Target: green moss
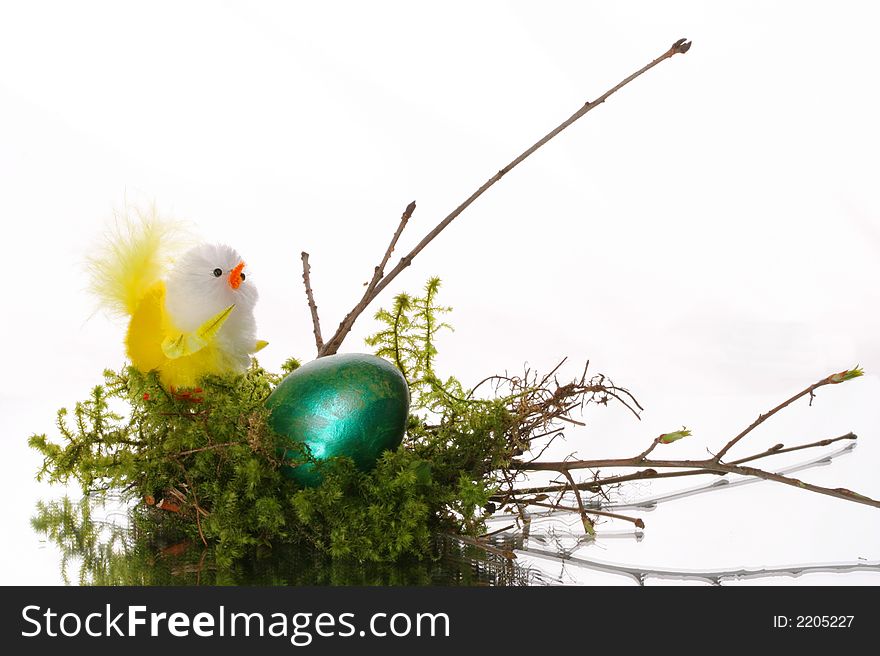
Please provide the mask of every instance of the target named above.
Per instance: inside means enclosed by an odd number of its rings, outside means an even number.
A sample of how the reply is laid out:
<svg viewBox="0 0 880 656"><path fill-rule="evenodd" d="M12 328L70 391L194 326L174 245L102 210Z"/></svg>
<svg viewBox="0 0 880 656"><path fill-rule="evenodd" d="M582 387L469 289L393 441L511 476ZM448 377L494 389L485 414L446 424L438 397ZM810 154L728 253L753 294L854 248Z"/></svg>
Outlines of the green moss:
<svg viewBox="0 0 880 656"><path fill-rule="evenodd" d="M399 295L391 308L375 314L382 328L366 342L400 369L409 382L413 403L406 436L399 450L385 453L370 473L359 472L348 457L315 463L324 477L323 485L305 490L281 474L275 436L268 427L265 400L281 378L254 363L245 374L205 378L199 392L184 396L168 394L153 373L145 374L133 368L104 372L104 384L95 387L88 399L58 413L59 442L50 441L45 434L31 436L29 444L45 457L37 478L57 482L76 479L86 493L118 493L137 503L140 531L152 526L175 532L183 539L209 546L218 566L227 566L255 550L300 543L332 557L368 561L390 561L429 555L435 534L447 532L475 535L482 532L489 497L497 488L496 472L513 456L509 434L514 421L504 399L473 401L454 377L441 381L434 371L436 332L449 327L438 318L450 309L435 304L441 281L430 279L421 296ZM283 375L300 366L292 357L282 367Z"/></svg>

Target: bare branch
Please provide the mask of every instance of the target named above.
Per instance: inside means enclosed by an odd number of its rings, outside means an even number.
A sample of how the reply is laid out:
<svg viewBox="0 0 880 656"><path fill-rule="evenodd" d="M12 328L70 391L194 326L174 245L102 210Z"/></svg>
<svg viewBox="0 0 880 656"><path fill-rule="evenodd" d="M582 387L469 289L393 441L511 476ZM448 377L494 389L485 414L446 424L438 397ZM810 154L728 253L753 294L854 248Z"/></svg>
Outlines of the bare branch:
<svg viewBox="0 0 880 656"><path fill-rule="evenodd" d="M644 461L647 457L660 443L663 436L661 435L654 439L650 446L637 456L636 455L636 459L640 461Z"/></svg>
<svg viewBox="0 0 880 656"><path fill-rule="evenodd" d="M356 320L378 293L374 291L378 283L383 279L385 267L403 231L416 208L416 204L414 200L405 208L397 228L379 265L374 269L374 273L362 297L351 311L347 314L330 340L323 347L319 346L318 353L319 357L335 354L352 327Z"/></svg>
<svg viewBox="0 0 880 656"><path fill-rule="evenodd" d="M769 418L778 412L804 396L810 395L811 400L815 390L820 387L831 384L838 384L841 380L835 380L835 375L831 375L809 386L782 403L775 407L767 413L759 415L756 420L731 440L715 455L714 460L719 463L723 456L744 437Z"/></svg>
<svg viewBox="0 0 880 656"><path fill-rule="evenodd" d="M416 208L416 202L412 201L405 209L401 217L397 230L393 236L380 264L375 269L373 277L367 287L365 297L369 297L372 293L378 283L381 281L385 274L385 268L392 254L401 235L413 213Z"/></svg>
<svg viewBox="0 0 880 656"><path fill-rule="evenodd" d="M610 96L654 67L677 54L683 54L689 50L691 42L680 38L664 53L642 68L627 77L593 101L587 102L568 118L498 171L430 231L409 253L402 257L396 266L386 275L381 275L375 285L368 285L368 290L342 322L336 332L319 354L321 356L335 354L350 331L353 323L374 298L378 296L412 261L427 245L470 205L504 176L552 139L597 106L603 104Z"/></svg>
<svg viewBox="0 0 880 656"><path fill-rule="evenodd" d="M776 455L810 448L827 446L833 443L844 440L856 440L857 436L854 433L850 432L835 438L829 438L806 444L786 448L781 444L777 444L761 453L734 461L729 464L738 465L771 455Z"/></svg>
<svg viewBox="0 0 880 656"><path fill-rule="evenodd" d="M321 333L320 323L310 281L310 275L309 254L304 251L301 254L303 269L303 278L307 299L311 314L313 325L313 330L318 354L320 355L324 345Z"/></svg>

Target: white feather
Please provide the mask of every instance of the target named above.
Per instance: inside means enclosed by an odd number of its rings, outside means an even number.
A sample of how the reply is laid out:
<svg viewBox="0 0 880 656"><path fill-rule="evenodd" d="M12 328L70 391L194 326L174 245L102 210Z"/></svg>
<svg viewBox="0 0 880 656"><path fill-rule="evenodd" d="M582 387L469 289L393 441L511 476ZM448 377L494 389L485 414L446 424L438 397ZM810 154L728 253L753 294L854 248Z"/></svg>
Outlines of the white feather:
<svg viewBox="0 0 880 656"><path fill-rule="evenodd" d="M242 371L248 367L256 342L256 327L253 311L259 295L245 267L243 271L245 278L236 290L229 283L229 274L243 259L232 247L218 244L202 244L188 251L178 259L169 273L166 283L166 309L176 328L186 332L193 332L206 321L231 305L236 306L216 336L217 343L223 353L228 356L230 369ZM221 276L214 275L219 268Z"/></svg>

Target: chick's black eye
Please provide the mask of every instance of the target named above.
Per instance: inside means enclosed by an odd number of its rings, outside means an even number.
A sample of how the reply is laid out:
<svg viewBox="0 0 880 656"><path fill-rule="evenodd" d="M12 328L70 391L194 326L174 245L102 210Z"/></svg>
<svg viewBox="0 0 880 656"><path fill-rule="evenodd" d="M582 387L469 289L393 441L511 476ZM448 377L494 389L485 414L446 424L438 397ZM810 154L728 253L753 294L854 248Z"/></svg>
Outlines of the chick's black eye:
<svg viewBox="0 0 880 656"><path fill-rule="evenodd" d="M242 272L240 275L241 282L246 280L246 274Z"/></svg>
<svg viewBox="0 0 880 656"><path fill-rule="evenodd" d="M219 278L222 274L222 270L220 268L216 268L213 270L213 274L214 276Z"/></svg>

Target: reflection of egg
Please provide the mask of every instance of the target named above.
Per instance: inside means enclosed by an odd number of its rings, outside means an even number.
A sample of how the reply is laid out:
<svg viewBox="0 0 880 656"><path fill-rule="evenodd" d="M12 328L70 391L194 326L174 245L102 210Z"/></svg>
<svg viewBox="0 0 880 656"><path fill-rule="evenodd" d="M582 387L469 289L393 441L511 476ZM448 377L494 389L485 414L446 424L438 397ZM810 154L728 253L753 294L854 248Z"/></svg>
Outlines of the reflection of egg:
<svg viewBox="0 0 880 656"><path fill-rule="evenodd" d="M284 458L302 458L296 442L305 442L316 460L348 455L363 472L371 469L383 451L396 448L402 441L408 416L409 394L405 379L397 369L384 359L368 354L338 354L317 359L302 366L286 376L266 400L270 413L270 425L282 439L278 449L284 452ZM321 478L311 462L294 467L286 466L281 469L285 475L307 486L319 485Z"/></svg>

